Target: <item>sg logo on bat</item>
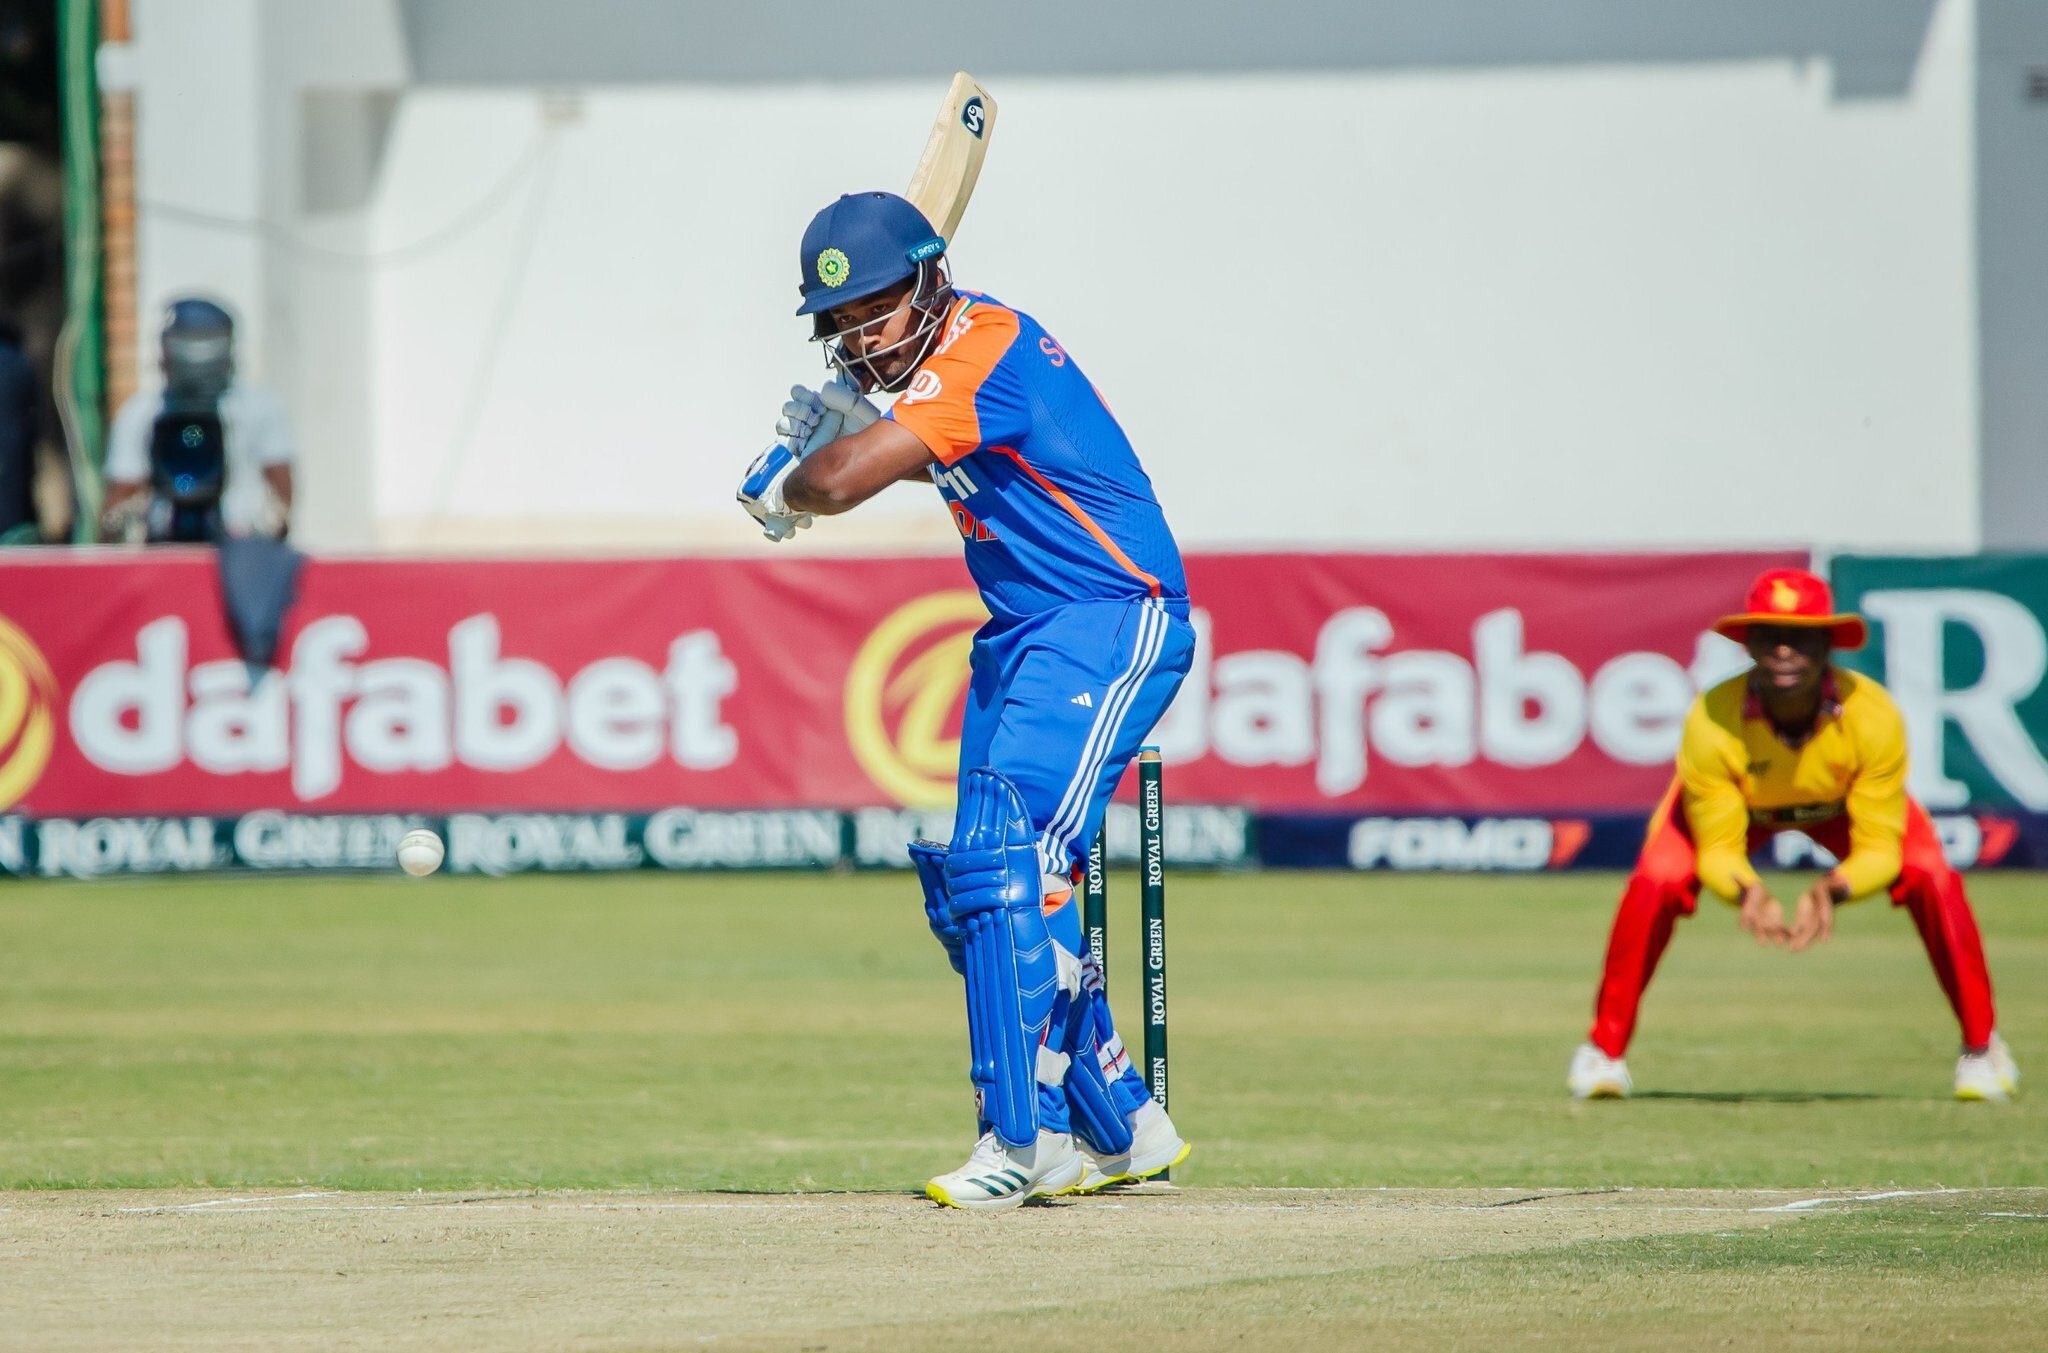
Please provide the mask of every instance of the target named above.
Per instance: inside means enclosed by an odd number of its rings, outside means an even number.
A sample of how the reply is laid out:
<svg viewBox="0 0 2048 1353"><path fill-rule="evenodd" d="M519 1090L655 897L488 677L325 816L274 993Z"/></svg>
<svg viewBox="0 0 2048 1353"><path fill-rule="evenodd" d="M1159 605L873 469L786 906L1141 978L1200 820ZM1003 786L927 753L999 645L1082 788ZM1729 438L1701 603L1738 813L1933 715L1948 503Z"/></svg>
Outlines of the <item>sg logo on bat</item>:
<svg viewBox="0 0 2048 1353"><path fill-rule="evenodd" d="M969 98L962 108L961 121L964 127L977 139L981 139L984 134L986 122L983 101L980 96Z"/></svg>

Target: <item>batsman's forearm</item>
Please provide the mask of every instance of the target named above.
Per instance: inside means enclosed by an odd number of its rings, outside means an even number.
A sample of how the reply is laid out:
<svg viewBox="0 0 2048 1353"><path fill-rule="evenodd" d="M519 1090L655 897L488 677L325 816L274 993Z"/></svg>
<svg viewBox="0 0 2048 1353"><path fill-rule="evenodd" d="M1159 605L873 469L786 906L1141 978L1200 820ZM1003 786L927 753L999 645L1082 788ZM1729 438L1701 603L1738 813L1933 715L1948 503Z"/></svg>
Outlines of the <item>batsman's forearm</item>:
<svg viewBox="0 0 2048 1353"><path fill-rule="evenodd" d="M821 515L836 515L849 510L873 495L876 489L865 489L843 474L835 475L827 472L815 456L797 467L783 483L783 499L791 511Z"/></svg>

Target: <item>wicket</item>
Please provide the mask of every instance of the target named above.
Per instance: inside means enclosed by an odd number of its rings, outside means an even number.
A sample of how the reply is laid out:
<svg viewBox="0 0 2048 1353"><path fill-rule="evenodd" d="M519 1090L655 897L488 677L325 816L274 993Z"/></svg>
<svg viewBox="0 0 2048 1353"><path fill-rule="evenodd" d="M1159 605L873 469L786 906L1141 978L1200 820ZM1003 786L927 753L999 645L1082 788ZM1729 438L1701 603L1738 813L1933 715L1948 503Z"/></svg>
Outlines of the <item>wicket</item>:
<svg viewBox="0 0 2048 1353"><path fill-rule="evenodd" d="M1139 753L1141 923L1144 1014L1143 1031L1143 1074L1153 1099L1167 1108L1169 1075L1164 856L1163 841L1163 764L1157 747L1145 747ZM1088 853L1084 886L1083 921L1085 938L1096 964L1107 983L1107 852L1104 830L1097 833ZM1164 1182L1170 1176L1164 1172L1156 1177Z"/></svg>

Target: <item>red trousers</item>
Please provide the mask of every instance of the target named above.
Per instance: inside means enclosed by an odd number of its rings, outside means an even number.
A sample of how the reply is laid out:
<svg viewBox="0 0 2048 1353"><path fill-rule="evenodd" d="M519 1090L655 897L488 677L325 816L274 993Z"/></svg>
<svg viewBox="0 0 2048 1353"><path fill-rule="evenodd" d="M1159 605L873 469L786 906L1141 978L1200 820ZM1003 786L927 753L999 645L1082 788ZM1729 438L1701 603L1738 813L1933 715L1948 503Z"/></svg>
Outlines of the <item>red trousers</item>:
<svg viewBox="0 0 2048 1353"><path fill-rule="evenodd" d="M1641 1000L1679 918L1694 913L1701 888L1696 866L1696 850L1675 788L1658 810L1613 922L1590 1040L1610 1057L1622 1057L1631 1039ZM1918 803L1909 801L1901 872L1888 891L1894 905L1909 910L1943 990L1959 1022L1965 1049L1985 1047L1995 1026L1992 991L1980 935L1959 874L1946 862L1929 816ZM1838 858L1849 853L1849 819L1845 815L1799 828ZM1770 828L1752 828L1748 846L1753 851L1776 833Z"/></svg>

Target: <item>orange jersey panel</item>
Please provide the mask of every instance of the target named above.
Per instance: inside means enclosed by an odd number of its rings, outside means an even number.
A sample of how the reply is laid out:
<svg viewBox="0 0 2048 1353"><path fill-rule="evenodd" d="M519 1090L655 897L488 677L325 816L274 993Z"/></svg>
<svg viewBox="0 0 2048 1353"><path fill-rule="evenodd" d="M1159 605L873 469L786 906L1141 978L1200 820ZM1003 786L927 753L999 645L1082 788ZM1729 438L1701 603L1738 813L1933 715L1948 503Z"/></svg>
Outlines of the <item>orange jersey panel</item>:
<svg viewBox="0 0 2048 1353"><path fill-rule="evenodd" d="M1021 328L1017 314L1005 308L962 296L948 317L946 332L933 356L926 361L891 411L892 419L917 435L940 462L950 467L982 445L984 440L978 398L985 382L1017 339Z"/></svg>

